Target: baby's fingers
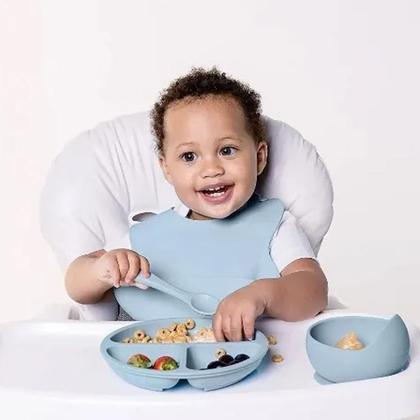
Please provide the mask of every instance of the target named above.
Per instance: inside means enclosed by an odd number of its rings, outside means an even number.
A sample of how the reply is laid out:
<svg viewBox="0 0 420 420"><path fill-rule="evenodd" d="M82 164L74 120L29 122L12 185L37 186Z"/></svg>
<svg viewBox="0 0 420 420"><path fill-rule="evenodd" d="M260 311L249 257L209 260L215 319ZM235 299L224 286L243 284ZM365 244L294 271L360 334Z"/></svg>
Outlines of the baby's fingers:
<svg viewBox="0 0 420 420"><path fill-rule="evenodd" d="M248 315L250 314L243 314L242 317L242 322L244 334L246 339L251 340L254 338L255 321L255 317Z"/></svg>
<svg viewBox="0 0 420 420"><path fill-rule="evenodd" d="M241 341L242 339L242 333L243 327L242 322L242 318L240 314L234 314L231 316L230 327L230 331L229 340L232 341Z"/></svg>
<svg viewBox="0 0 420 420"><path fill-rule="evenodd" d="M127 256L124 252L120 252L115 254L118 263L120 278L122 280L124 280L126 276L129 269L129 261Z"/></svg>
<svg viewBox="0 0 420 420"><path fill-rule="evenodd" d="M213 318L212 325L214 334L217 341L225 341L225 338L223 333L222 322L222 316L218 313L217 312Z"/></svg>
<svg viewBox="0 0 420 420"><path fill-rule="evenodd" d="M114 287L118 288L120 286L120 282L121 278L120 273L119 266L118 262L116 258L109 258L107 262L107 270L106 268L107 277L109 277Z"/></svg>
<svg viewBox="0 0 420 420"><path fill-rule="evenodd" d="M138 273L142 275L142 277L148 278L150 275L150 265L147 259L144 257L140 255L139 254L140 262L140 273ZM149 287L141 282L141 279L138 279L138 287L142 289L146 289Z"/></svg>
<svg viewBox="0 0 420 420"><path fill-rule="evenodd" d="M147 278L148 277L150 276L150 266L149 262L145 257L140 255L141 265L141 271L140 271L143 276Z"/></svg>
<svg viewBox="0 0 420 420"><path fill-rule="evenodd" d="M135 284L135 279L138 275L140 271L141 265L141 261L140 256L137 255L133 253L129 253L127 256L129 264L129 269L125 277L125 282L129 284Z"/></svg>

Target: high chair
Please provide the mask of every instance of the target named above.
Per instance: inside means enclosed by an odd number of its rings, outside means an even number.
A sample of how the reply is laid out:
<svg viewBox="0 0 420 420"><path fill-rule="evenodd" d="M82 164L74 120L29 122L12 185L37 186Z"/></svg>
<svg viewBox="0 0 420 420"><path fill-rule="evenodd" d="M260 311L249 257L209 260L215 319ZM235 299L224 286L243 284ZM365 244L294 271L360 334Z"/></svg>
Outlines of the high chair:
<svg viewBox="0 0 420 420"><path fill-rule="evenodd" d="M51 305L34 321L10 323L0 328L0 399L0 406L10 409L7 418L56 419L84 418L121 419L153 416L192 419L234 418L253 419L259 415L289 419L368 419L403 418L420 412L420 360L418 346L420 333L417 327L406 322L411 338L410 366L394 376L321 386L314 378L314 372L305 352L305 336L309 326L320 319L351 314L337 299L330 297L327 311L311 320L291 323L272 319L259 320L257 328L267 335L275 335L278 341L257 371L235 385L212 392L203 392L182 384L162 393L148 391L128 385L110 370L99 353L99 343L108 333L128 323L116 322L117 305L111 294L106 301L97 305ZM156 157L148 113L138 113L102 123L93 129L83 133L67 145L53 163L42 192L40 214L42 232L55 254L63 270L78 256L97 250L129 247L128 231L131 225L173 206L176 201L176 194L163 176ZM285 123L266 117L269 139L269 159L267 167L258 182L257 191L264 197L277 197L298 220L316 255L330 226L333 215L333 192L330 177L314 146L302 138L298 132ZM281 354L285 360L280 364L271 362L271 354Z"/></svg>
<svg viewBox="0 0 420 420"><path fill-rule="evenodd" d="M174 205L177 198L172 186L165 180L155 152L148 113L137 113L100 124L96 128L83 133L67 145L53 163L42 194L40 215L42 231L63 269L78 256L96 250L129 247L128 231L131 225L152 213L158 213ZM296 130L282 122L266 118L270 144L269 160L266 168L258 181L257 190L263 197L279 197L286 207L297 219L306 234L316 255L330 226L333 214L333 191L329 175L314 146L304 140ZM116 304L110 299L101 305L73 305L72 315L86 320L116 320Z"/></svg>

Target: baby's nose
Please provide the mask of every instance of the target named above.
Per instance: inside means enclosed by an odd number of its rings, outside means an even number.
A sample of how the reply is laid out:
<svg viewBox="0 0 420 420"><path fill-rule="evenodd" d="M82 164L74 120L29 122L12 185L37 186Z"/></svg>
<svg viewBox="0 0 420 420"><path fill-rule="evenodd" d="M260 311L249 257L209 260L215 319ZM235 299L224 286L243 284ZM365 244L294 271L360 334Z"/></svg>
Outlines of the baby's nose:
<svg viewBox="0 0 420 420"><path fill-rule="evenodd" d="M207 160L202 163L201 172L201 176L204 177L213 177L219 175L224 174L224 168L222 164L219 159L211 159Z"/></svg>

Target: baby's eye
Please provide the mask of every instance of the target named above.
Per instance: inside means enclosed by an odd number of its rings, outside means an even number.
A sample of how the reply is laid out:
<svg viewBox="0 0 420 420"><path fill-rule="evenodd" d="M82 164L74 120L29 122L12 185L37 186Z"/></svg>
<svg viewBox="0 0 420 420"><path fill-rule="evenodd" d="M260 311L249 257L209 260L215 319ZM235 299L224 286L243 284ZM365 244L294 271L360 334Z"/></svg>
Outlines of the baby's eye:
<svg viewBox="0 0 420 420"><path fill-rule="evenodd" d="M194 160L195 154L194 152L186 152L181 155L181 159L187 162L192 162Z"/></svg>
<svg viewBox="0 0 420 420"><path fill-rule="evenodd" d="M230 156L236 153L237 149L235 147L229 146L225 146L227 147L223 147L220 151L223 156Z"/></svg>

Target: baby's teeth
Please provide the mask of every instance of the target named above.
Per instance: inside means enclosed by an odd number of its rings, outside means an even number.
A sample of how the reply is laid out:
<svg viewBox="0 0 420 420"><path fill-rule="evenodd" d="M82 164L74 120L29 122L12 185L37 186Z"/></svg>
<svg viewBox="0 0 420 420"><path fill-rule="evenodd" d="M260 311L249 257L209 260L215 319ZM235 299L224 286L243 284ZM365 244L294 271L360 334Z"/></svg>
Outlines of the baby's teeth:
<svg viewBox="0 0 420 420"><path fill-rule="evenodd" d="M217 197L222 195L226 192L225 191L217 192L210 190L208 190L207 194L212 196Z"/></svg>

